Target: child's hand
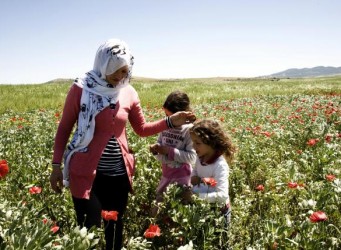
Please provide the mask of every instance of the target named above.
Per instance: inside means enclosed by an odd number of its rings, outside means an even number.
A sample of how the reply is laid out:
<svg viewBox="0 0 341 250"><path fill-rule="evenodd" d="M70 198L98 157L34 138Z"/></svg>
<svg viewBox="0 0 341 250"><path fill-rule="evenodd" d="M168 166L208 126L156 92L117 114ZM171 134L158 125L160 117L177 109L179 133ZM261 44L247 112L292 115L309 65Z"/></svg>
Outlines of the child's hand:
<svg viewBox="0 0 341 250"><path fill-rule="evenodd" d="M150 151L153 155L157 155L158 153L156 150L156 148L158 144L152 144L154 145L150 145L149 149Z"/></svg>
<svg viewBox="0 0 341 250"><path fill-rule="evenodd" d="M168 148L167 146L163 146L159 144L155 144L150 146L150 150L155 156L156 154L167 155L168 153Z"/></svg>
<svg viewBox="0 0 341 250"><path fill-rule="evenodd" d="M194 185L199 185L201 182L201 178L197 176L192 176L191 179L191 183L194 187Z"/></svg>

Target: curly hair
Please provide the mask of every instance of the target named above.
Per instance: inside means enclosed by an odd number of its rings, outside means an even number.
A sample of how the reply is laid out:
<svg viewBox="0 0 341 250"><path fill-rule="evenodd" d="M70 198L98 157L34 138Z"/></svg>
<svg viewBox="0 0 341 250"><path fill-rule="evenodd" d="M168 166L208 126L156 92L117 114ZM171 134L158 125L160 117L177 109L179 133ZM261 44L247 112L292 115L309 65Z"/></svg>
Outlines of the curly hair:
<svg viewBox="0 0 341 250"><path fill-rule="evenodd" d="M237 151L230 138L224 131L218 122L213 120L207 119L199 120L190 128L190 133L197 135L201 139L204 144L208 145L218 152L222 153L229 162L231 162L236 152Z"/></svg>

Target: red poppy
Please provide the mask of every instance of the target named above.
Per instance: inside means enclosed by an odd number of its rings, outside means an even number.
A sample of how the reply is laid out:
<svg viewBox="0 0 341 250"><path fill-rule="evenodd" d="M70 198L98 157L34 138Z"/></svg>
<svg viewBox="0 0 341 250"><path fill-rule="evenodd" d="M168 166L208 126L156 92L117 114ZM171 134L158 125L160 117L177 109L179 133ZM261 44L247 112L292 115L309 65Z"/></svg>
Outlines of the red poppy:
<svg viewBox="0 0 341 250"><path fill-rule="evenodd" d="M209 185L213 187L217 185L217 181L213 178L205 177L207 178L202 178L202 182L206 184L207 185Z"/></svg>
<svg viewBox="0 0 341 250"><path fill-rule="evenodd" d="M159 229L158 225L155 225L151 224L148 229L144 232L144 237L149 238L154 238L155 236L159 236L161 235L160 231L160 227Z"/></svg>
<svg viewBox="0 0 341 250"><path fill-rule="evenodd" d="M42 220L43 224L47 224L48 223L48 219L46 218L45 218Z"/></svg>
<svg viewBox="0 0 341 250"><path fill-rule="evenodd" d="M56 233L59 229L60 227L56 225L55 225L51 227L50 231L54 233Z"/></svg>
<svg viewBox="0 0 341 250"><path fill-rule="evenodd" d="M255 189L258 191L264 191L264 186L262 185L258 185Z"/></svg>
<svg viewBox="0 0 341 250"><path fill-rule="evenodd" d="M103 219L108 221L110 220L117 221L118 212L116 211L110 211L102 210L101 215Z"/></svg>
<svg viewBox="0 0 341 250"><path fill-rule="evenodd" d="M332 135L327 134L325 137L325 141L328 143L330 143L332 140Z"/></svg>
<svg viewBox="0 0 341 250"><path fill-rule="evenodd" d="M313 146L320 140L318 139L309 139L307 143L307 145L312 146Z"/></svg>
<svg viewBox="0 0 341 250"><path fill-rule="evenodd" d="M336 178L336 176L331 174L329 174L325 176L326 180L330 182L334 181Z"/></svg>
<svg viewBox="0 0 341 250"><path fill-rule="evenodd" d="M314 212L312 215L311 213L310 220L310 221L314 223L321 222L327 220L327 218L326 214L322 211L316 211L318 212Z"/></svg>
<svg viewBox="0 0 341 250"><path fill-rule="evenodd" d="M4 177L8 174L9 170L9 168L6 160L0 160L0 179Z"/></svg>
<svg viewBox="0 0 341 250"><path fill-rule="evenodd" d="M298 184L294 182L290 182L286 185L288 185L288 187L293 189L297 188Z"/></svg>
<svg viewBox="0 0 341 250"><path fill-rule="evenodd" d="M41 193L42 189L41 187L34 186L29 189L30 194L37 194Z"/></svg>
<svg viewBox="0 0 341 250"><path fill-rule="evenodd" d="M272 134L270 133L272 132L264 131L260 133L264 135L267 137L271 137Z"/></svg>

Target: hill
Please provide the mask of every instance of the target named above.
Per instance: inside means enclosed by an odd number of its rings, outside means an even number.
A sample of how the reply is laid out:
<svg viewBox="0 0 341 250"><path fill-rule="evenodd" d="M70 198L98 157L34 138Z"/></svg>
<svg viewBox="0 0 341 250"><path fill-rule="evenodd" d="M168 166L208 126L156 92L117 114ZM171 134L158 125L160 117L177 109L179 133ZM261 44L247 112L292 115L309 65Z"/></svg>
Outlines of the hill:
<svg viewBox="0 0 341 250"><path fill-rule="evenodd" d="M286 78L296 78L309 77L330 76L337 75L341 75L341 67L332 67L316 66L318 67L308 68L293 68L266 76L263 77L267 77Z"/></svg>

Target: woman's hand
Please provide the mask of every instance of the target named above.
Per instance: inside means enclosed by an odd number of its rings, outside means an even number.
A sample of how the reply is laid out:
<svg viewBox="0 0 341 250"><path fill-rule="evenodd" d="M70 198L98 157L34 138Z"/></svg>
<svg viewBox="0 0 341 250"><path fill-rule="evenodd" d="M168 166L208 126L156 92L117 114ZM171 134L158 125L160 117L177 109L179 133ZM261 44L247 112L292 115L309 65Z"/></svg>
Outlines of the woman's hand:
<svg viewBox="0 0 341 250"><path fill-rule="evenodd" d="M180 111L175 113L170 116L171 123L172 123L174 127L178 127L182 125L187 123L191 123L195 121L196 120L196 116L191 112L187 111Z"/></svg>
<svg viewBox="0 0 341 250"><path fill-rule="evenodd" d="M53 167L52 173L51 173L50 177L50 181L51 187L55 192L60 193L62 192L63 184L63 176L61 168L57 167Z"/></svg>

